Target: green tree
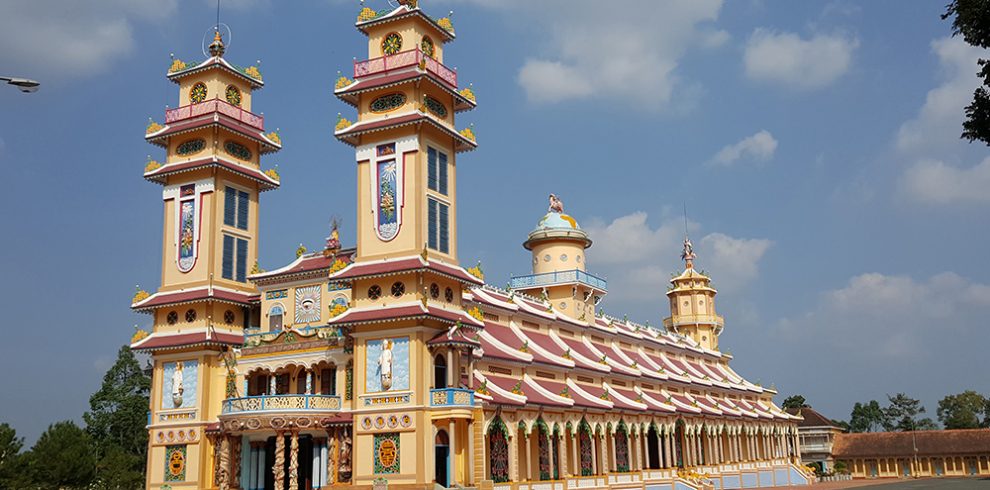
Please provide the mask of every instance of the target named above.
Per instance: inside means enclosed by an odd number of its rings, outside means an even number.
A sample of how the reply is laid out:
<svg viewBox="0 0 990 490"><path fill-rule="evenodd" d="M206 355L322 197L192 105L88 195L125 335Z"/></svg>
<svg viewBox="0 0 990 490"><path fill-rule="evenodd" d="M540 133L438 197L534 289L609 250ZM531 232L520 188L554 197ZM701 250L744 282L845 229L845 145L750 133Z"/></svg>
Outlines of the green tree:
<svg viewBox="0 0 990 490"><path fill-rule="evenodd" d="M785 409L795 409L806 408L810 407L806 402L805 397L801 395L793 395L788 397L783 401L782 406Z"/></svg>
<svg viewBox="0 0 990 490"><path fill-rule="evenodd" d="M918 415L926 412L920 401L909 397L903 393L898 393L892 396L888 395L890 405L884 409L887 430L908 431L919 430L919 421L916 419ZM935 425L929 418L926 422Z"/></svg>
<svg viewBox="0 0 990 490"><path fill-rule="evenodd" d="M953 35L961 35L968 44L986 49L990 46L990 0L952 0L948 5L941 19L953 18L952 25ZM982 79L982 86L978 87L974 92L973 100L965 109L966 118L963 123L963 131L960 137L971 142L978 140L990 145L990 61L980 58L977 63L980 68L976 75Z"/></svg>
<svg viewBox="0 0 990 490"><path fill-rule="evenodd" d="M938 403L937 416L946 429L970 429L986 426L989 418L987 412L989 399L971 389L959 394L946 396ZM984 419L981 423L980 414L984 414Z"/></svg>
<svg viewBox="0 0 990 490"><path fill-rule="evenodd" d="M15 429L3 422L0 426L0 488L18 488L24 486L19 480L23 473L21 466L24 457L19 453L23 446L23 438L18 438Z"/></svg>
<svg viewBox="0 0 990 490"><path fill-rule="evenodd" d="M884 411L876 400L872 400L866 403L855 403L848 426L851 432L870 432L879 431L885 428L887 422Z"/></svg>
<svg viewBox="0 0 990 490"><path fill-rule="evenodd" d="M849 432L851 431L850 423L843 420L833 419L830 421L837 427L841 427L844 431Z"/></svg>
<svg viewBox="0 0 990 490"><path fill-rule="evenodd" d="M42 490L85 489L91 485L95 476L96 458L93 449L93 442L89 435L72 421L63 421L50 425L26 456L26 471L33 483L33 487Z"/></svg>
<svg viewBox="0 0 990 490"><path fill-rule="evenodd" d="M132 488L143 480L145 468L148 435L146 425L151 381L128 346L121 346L115 364L106 372L101 388L90 397L90 411L83 415L89 434L95 443L98 461L96 478L98 487L107 489Z"/></svg>

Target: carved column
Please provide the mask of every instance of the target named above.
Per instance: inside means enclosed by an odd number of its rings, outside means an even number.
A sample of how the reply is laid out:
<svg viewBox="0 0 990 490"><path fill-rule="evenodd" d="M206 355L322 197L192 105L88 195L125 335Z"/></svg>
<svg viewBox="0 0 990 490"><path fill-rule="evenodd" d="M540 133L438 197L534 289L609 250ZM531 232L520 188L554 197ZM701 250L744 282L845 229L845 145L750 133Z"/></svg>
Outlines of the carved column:
<svg viewBox="0 0 990 490"><path fill-rule="evenodd" d="M299 447L298 442L298 430L291 430L291 437L290 458L289 467L289 480L290 490L298 490L298 451Z"/></svg>
<svg viewBox="0 0 990 490"><path fill-rule="evenodd" d="M567 462L568 459L566 455L567 451L567 443L564 435L558 435L558 453L559 469L560 478L563 479L568 475L569 468ZM564 434L566 434L566 430L565 428Z"/></svg>
<svg viewBox="0 0 990 490"><path fill-rule="evenodd" d="M273 469L274 485L277 490L281 490L285 488L284 482L285 472L284 466L285 460L285 452L284 431L276 431L275 450L274 466Z"/></svg>
<svg viewBox="0 0 990 490"><path fill-rule="evenodd" d="M592 461L592 469L591 473L594 475L600 475L598 463L598 450L596 442L597 438L593 433L590 438Z"/></svg>
<svg viewBox="0 0 990 490"><path fill-rule="evenodd" d="M524 441L526 461L527 470L526 479L528 481L533 481L533 461L531 455L531 449L532 441L528 433L524 435Z"/></svg>
<svg viewBox="0 0 990 490"><path fill-rule="evenodd" d="M339 444L337 440L337 429L329 428L327 430L328 435L327 442L327 480L329 485L333 485L337 483L338 479L337 465L338 459L338 450Z"/></svg>
<svg viewBox="0 0 990 490"><path fill-rule="evenodd" d="M575 476L581 476L581 465L578 459L578 450L579 440L576 433L572 432L567 434L570 440L571 454L572 474Z"/></svg>
<svg viewBox="0 0 990 490"><path fill-rule="evenodd" d="M228 436L220 434L219 439L219 456L217 466L216 482L220 490L229 490L230 448L230 440Z"/></svg>
<svg viewBox="0 0 990 490"><path fill-rule="evenodd" d="M519 441L519 430L515 429L514 431L510 431L510 436L508 441L509 457L509 473L510 481L515 482L519 481L518 447Z"/></svg>
<svg viewBox="0 0 990 490"><path fill-rule="evenodd" d="M231 454L231 464L232 468L231 473L231 479L230 484L231 488L238 489L240 488L241 460L241 448L242 450L241 436L235 436L229 436L231 440L230 444Z"/></svg>

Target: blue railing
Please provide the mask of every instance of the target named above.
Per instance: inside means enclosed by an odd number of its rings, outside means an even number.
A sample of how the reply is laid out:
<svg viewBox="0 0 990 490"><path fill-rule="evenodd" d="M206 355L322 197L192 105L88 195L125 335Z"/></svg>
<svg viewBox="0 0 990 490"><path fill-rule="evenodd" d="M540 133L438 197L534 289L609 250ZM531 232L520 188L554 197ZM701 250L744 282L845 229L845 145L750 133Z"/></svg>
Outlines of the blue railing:
<svg viewBox="0 0 990 490"><path fill-rule="evenodd" d="M588 285L597 289L606 290L607 286L606 280L577 269L566 271L557 271L553 272L512 277L510 281L510 288L515 289L521 289L559 284L563 283L580 282Z"/></svg>
<svg viewBox="0 0 990 490"><path fill-rule="evenodd" d="M430 406L463 406L467 407L474 406L474 391L470 389L456 388L444 388L440 389L431 389Z"/></svg>
<svg viewBox="0 0 990 490"><path fill-rule="evenodd" d="M285 394L283 395L261 395L227 399L223 401L222 414L229 414L247 412L278 411L341 411L341 397L337 395L327 395Z"/></svg>

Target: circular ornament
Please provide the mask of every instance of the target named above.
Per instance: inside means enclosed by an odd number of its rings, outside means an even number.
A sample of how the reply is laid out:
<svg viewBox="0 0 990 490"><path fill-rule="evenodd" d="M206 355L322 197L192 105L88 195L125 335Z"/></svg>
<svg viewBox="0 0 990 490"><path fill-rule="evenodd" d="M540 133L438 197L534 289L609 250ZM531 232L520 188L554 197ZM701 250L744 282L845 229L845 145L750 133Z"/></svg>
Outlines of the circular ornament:
<svg viewBox="0 0 990 490"><path fill-rule="evenodd" d="M390 415L387 422L389 427L391 428L395 428L397 427L399 423L398 418L396 415L392 414L393 415Z"/></svg>
<svg viewBox="0 0 990 490"><path fill-rule="evenodd" d="M206 144L205 140L201 138L188 140L178 145L176 149L176 154L181 155L186 155L196 153L203 150L205 148Z"/></svg>
<svg viewBox="0 0 990 490"><path fill-rule="evenodd" d="M376 429L380 429L384 427L385 425L385 418L381 415L380 415L376 417L375 416L374 425Z"/></svg>
<svg viewBox="0 0 990 490"><path fill-rule="evenodd" d="M387 439L380 442L377 458L378 457L380 466L384 468L389 468L396 464L396 460L398 451L398 447L395 441L391 439Z"/></svg>
<svg viewBox="0 0 990 490"><path fill-rule="evenodd" d="M372 285L368 290L368 297L373 300L376 300L380 298L382 293L380 286L376 285Z"/></svg>
<svg viewBox="0 0 990 490"><path fill-rule="evenodd" d="M197 315L196 310L192 309L190 309L185 312L185 317L186 321L190 323L196 320Z"/></svg>
<svg viewBox="0 0 990 490"><path fill-rule="evenodd" d="M173 448L168 457L168 471L172 476L177 477L183 474L185 469L185 456L184 452L185 446Z"/></svg>
<svg viewBox="0 0 990 490"><path fill-rule="evenodd" d="M197 82L190 90L190 101L193 103L199 103L205 101L207 96L208 92L207 88L205 84L201 82Z"/></svg>
<svg viewBox="0 0 990 490"><path fill-rule="evenodd" d="M428 110L435 115L441 118L446 118L448 114L447 109L443 103L438 100L434 98L429 96L425 96L424 99L425 105Z"/></svg>
<svg viewBox="0 0 990 490"><path fill-rule="evenodd" d="M421 51L426 55L430 57L435 59L435 46L433 40L428 36L423 36L421 43Z"/></svg>
<svg viewBox="0 0 990 490"><path fill-rule="evenodd" d="M242 98L240 90L236 87L232 85L228 85L225 90L225 94L227 102L235 106L240 106Z"/></svg>
<svg viewBox="0 0 990 490"><path fill-rule="evenodd" d="M403 295L405 291L405 285L401 282L395 282L391 287L391 293L393 297L399 297Z"/></svg>
<svg viewBox="0 0 990 490"><path fill-rule="evenodd" d="M233 324L235 319L235 315L233 311L229 310L226 310L224 314L224 322L227 324Z"/></svg>
<svg viewBox="0 0 990 490"><path fill-rule="evenodd" d="M169 325L173 325L177 323L178 321L178 315L176 311L170 311L167 315L166 320Z"/></svg>
<svg viewBox="0 0 990 490"><path fill-rule="evenodd" d="M411 426L412 422L411 416L407 414L403 414L401 418L400 423L403 427L407 427Z"/></svg>
<svg viewBox="0 0 990 490"><path fill-rule="evenodd" d="M402 47L402 37L397 33L388 33L384 39L381 46L383 54L387 55L393 55L399 52Z"/></svg>
<svg viewBox="0 0 990 490"><path fill-rule="evenodd" d="M447 287L445 291L445 300L449 303L453 302L454 296L453 290L449 287Z"/></svg>
<svg viewBox="0 0 990 490"><path fill-rule="evenodd" d="M551 256L549 254L545 254L543 258L544 262L549 262L551 260Z"/></svg>
<svg viewBox="0 0 990 490"><path fill-rule="evenodd" d="M566 262L568 257L567 254L563 254L560 256L560 260L563 262Z"/></svg>
<svg viewBox="0 0 990 490"><path fill-rule="evenodd" d="M396 109L402 106L406 101L406 95L400 92L396 92L378 97L371 102L369 106L370 111L374 113L385 113Z"/></svg>
<svg viewBox="0 0 990 490"><path fill-rule="evenodd" d="M362 425L363 429L367 430L371 428L372 424L371 418L370 417L366 417L362 419Z"/></svg>
<svg viewBox="0 0 990 490"><path fill-rule="evenodd" d="M252 152L245 146L241 144L234 141L225 141L224 148L227 153L233 156L242 160L250 160L252 157Z"/></svg>
<svg viewBox="0 0 990 490"><path fill-rule="evenodd" d="M430 296L434 299L438 299L440 294L440 288L438 284L434 283L433 282L430 286Z"/></svg>

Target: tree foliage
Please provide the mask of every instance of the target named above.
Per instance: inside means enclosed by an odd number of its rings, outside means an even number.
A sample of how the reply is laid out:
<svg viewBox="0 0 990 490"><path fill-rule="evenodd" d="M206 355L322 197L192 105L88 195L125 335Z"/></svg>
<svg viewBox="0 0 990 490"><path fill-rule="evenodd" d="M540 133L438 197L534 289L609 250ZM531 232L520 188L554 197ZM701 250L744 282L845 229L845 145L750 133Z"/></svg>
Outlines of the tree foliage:
<svg viewBox="0 0 990 490"><path fill-rule="evenodd" d="M970 429L982 427L990 427L990 400L975 391L968 390L959 394L946 396L939 402L937 410L937 417L946 429Z"/></svg>
<svg viewBox="0 0 990 490"><path fill-rule="evenodd" d="M986 49L990 46L990 0L953 0L948 4L942 19L953 18L952 23L953 35L961 35L968 44ZM982 85L974 91L973 100L965 109L966 118L963 123L963 131L960 137L971 142L978 140L990 146L990 61L980 58L977 62L980 68L976 75L982 80Z"/></svg>
<svg viewBox="0 0 990 490"><path fill-rule="evenodd" d="M880 431L886 429L887 422L884 411L876 400L872 400L866 403L855 403L850 416L849 427L850 432L871 432Z"/></svg>
<svg viewBox="0 0 990 490"><path fill-rule="evenodd" d="M96 457L94 453L92 440L87 432L71 421L63 421L50 425L26 455L26 472L33 484L30 488L36 488L41 490L82 489L88 488L94 479L96 467Z"/></svg>
<svg viewBox="0 0 990 490"><path fill-rule="evenodd" d="M108 489L131 488L143 478L145 468L148 434L145 428L151 383L150 377L145 374L130 348L125 345L120 348L116 362L106 373L101 388L90 397L90 411L83 415L88 432L93 439L99 460L97 468L97 486Z"/></svg>
<svg viewBox="0 0 990 490"><path fill-rule="evenodd" d="M884 409L885 421L885 426L886 430L907 431L922 430L919 425L918 415L926 412L920 401L909 397L903 393L898 393L892 396L888 395L889 406ZM922 426L927 427L935 426L933 422L929 419L922 419Z"/></svg>
<svg viewBox="0 0 990 490"><path fill-rule="evenodd" d="M18 488L18 479L23 472L21 466L23 458L20 452L23 446L23 438L18 438L14 429L6 423L0 424L0 488Z"/></svg>
<svg viewBox="0 0 990 490"><path fill-rule="evenodd" d="M787 409L795 409L806 408L810 407L806 402L806 400L804 396L798 394L787 397L782 403L782 408Z"/></svg>

